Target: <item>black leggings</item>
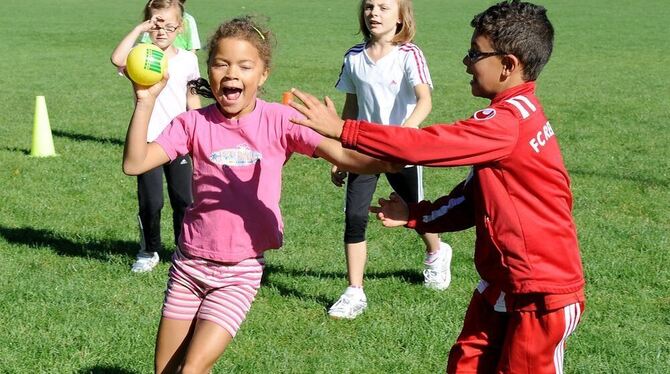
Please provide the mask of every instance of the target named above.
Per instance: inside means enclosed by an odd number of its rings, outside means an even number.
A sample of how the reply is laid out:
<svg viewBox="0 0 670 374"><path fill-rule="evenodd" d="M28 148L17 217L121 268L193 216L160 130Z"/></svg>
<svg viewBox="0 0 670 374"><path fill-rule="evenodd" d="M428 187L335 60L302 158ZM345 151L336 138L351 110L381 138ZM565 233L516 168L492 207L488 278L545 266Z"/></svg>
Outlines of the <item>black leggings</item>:
<svg viewBox="0 0 670 374"><path fill-rule="evenodd" d="M141 250L149 252L157 252L162 249L160 232L161 212L164 203L163 192L163 173L167 182L168 194L173 213L173 227L175 244L177 244L181 230L181 226L185 210L192 201L192 164L190 156L178 157L171 162L153 169L137 177L137 190L139 210L138 216L140 227L141 238L140 242Z"/></svg>
<svg viewBox="0 0 670 374"><path fill-rule="evenodd" d="M377 184L380 175L365 175L349 173L347 183L345 214L345 223L344 242L348 244L358 243L364 241L369 214L369 209ZM400 173L386 173L385 175L391 187L397 193L408 203L415 203L423 199L422 176L422 169L418 166L404 168Z"/></svg>

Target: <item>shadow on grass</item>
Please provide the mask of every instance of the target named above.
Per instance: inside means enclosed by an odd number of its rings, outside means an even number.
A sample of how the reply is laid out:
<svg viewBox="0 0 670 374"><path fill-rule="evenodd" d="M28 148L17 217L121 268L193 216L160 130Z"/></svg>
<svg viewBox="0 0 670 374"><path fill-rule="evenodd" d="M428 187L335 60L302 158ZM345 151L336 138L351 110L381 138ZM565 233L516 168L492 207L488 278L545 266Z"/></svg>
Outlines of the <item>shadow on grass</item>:
<svg viewBox="0 0 670 374"><path fill-rule="evenodd" d="M275 289L282 297L287 298L292 298L302 300L309 300L313 301L321 306L326 310L336 301L339 295L335 296L334 298L330 297L326 297L318 295L312 294L307 294L285 285L280 282L270 281L263 281L263 286L266 287Z"/></svg>
<svg viewBox="0 0 670 374"><path fill-rule="evenodd" d="M137 371L133 371L117 367L107 366L95 366L93 367L79 370L77 373L80 374L132 374L138 373Z"/></svg>
<svg viewBox="0 0 670 374"><path fill-rule="evenodd" d="M79 141L90 141L105 144L124 145L124 141L120 139L107 137L99 137L90 135L73 133L60 130L52 130L52 133L54 136L68 138L72 140Z"/></svg>
<svg viewBox="0 0 670 374"><path fill-rule="evenodd" d="M334 279L338 280L345 279L347 275L344 271L318 271L306 269L290 269L280 264L266 264L265 270L265 274L281 274L293 277L308 277ZM423 284L423 276L420 269L414 270L400 270L380 272L378 271L367 271L364 277L368 280L379 280L389 278L397 278L408 283L415 284Z"/></svg>
<svg viewBox="0 0 670 374"><path fill-rule="evenodd" d="M124 141L120 139L107 137L100 137L82 134L73 133L60 130L52 130L52 135L57 137L61 137L71 139L77 141L86 141L95 142L103 144L108 144L124 146ZM21 148L13 147L5 147L0 147L1 150L12 152L21 153L27 156L30 155L30 150Z"/></svg>
<svg viewBox="0 0 670 374"><path fill-rule="evenodd" d="M30 155L30 151L27 149L12 147L1 147L0 149L11 152L21 153L27 156Z"/></svg>
<svg viewBox="0 0 670 374"><path fill-rule="evenodd" d="M265 270L263 276L262 285L276 289L281 296L295 298L303 300L312 300L321 305L327 310L336 300L340 295L335 295L331 298L305 293L288 286L279 280L271 280L268 276L275 275L283 275L292 278L297 278L306 277L324 279L341 280L346 279L346 273L341 271L318 271L302 269L291 269L279 264L266 264ZM401 270L382 272L366 272L365 276L366 280L380 280L390 278L396 278L401 280L410 284L423 284L424 279L419 269L415 270Z"/></svg>
<svg viewBox="0 0 670 374"><path fill-rule="evenodd" d="M0 236L10 244L23 245L33 248L48 248L60 255L97 259L103 261L109 261L112 256L121 255L134 258L137 248L137 243L133 241L113 240L88 240L84 238L79 241L75 241L60 234L47 230L28 227L15 228L0 226ZM327 271L292 268L288 268L279 264L266 264L262 282L266 286L274 288L284 297L291 297L306 300L313 300L327 308L335 302L336 298L325 297L303 293L279 281L269 280L268 275L282 275L297 279L307 277L321 279L341 280L346 279L346 273L342 271ZM422 284L423 277L418 269L416 270L401 270L381 272L370 271L366 273L366 280L378 280L390 278L396 278L411 284ZM168 261L172 257L164 252L161 256L161 261Z"/></svg>
<svg viewBox="0 0 670 374"><path fill-rule="evenodd" d="M137 249L137 242L118 240L99 240L82 238L79 242L48 230L31 228L32 227L13 228L0 226L0 236L11 244L24 245L31 247L45 248L49 248L60 255L90 258L107 261L114 255L134 256Z"/></svg>
<svg viewBox="0 0 670 374"><path fill-rule="evenodd" d="M670 186L670 180L660 177L656 177L652 175L639 176L637 175L626 175L621 173L597 171L591 170L569 169L569 173L572 175L577 175L587 177L591 177L608 179L616 181L626 180L640 185L662 187L666 187Z"/></svg>

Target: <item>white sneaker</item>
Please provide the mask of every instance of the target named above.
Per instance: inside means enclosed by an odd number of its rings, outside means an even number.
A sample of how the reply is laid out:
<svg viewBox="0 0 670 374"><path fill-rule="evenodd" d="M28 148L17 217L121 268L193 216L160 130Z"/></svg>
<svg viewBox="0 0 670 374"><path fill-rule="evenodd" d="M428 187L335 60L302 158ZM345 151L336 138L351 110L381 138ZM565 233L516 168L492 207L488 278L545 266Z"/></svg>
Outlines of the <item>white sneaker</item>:
<svg viewBox="0 0 670 374"><path fill-rule="evenodd" d="M348 287L344 294L341 295L337 302L332 305L328 312L330 317L336 319L353 319L362 313L367 307L367 299L362 289L358 288Z"/></svg>
<svg viewBox="0 0 670 374"><path fill-rule="evenodd" d="M450 267L452 255L452 249L450 245L446 243L440 242L440 248L437 257L432 263L424 262L425 267L423 271L424 279L424 286L428 288L439 290L444 290L450 285L451 277Z"/></svg>
<svg viewBox="0 0 670 374"><path fill-rule="evenodd" d="M159 256L157 252L146 252L140 251L137 255L135 263L134 262L132 266L131 271L137 273L148 272L152 270L159 262Z"/></svg>

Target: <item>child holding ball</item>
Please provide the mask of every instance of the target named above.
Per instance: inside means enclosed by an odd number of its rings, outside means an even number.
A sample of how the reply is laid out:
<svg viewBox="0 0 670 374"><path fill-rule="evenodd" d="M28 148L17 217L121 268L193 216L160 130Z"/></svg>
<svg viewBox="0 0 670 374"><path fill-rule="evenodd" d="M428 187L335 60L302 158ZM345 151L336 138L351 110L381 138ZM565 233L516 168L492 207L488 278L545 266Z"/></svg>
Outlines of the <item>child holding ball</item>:
<svg viewBox="0 0 670 374"><path fill-rule="evenodd" d="M173 45L175 39L182 26L183 4L177 0L150 0L144 7L144 21L132 29L121 41L112 53L111 61L120 71L124 71L127 56L142 33L148 33L152 42L164 52L168 61L169 78L166 89L161 92L153 109L145 141L150 142L154 140L175 116L187 110L200 108L200 97L187 91L187 82L200 77L197 56ZM172 219L175 245L181 233L181 226L185 210L192 200L191 185L192 168L190 156L186 155L167 163L159 165L137 176L137 193L139 209L138 218L140 237L140 250L131 269L134 272L149 272L159 263L159 253L162 249L160 228L161 212L163 205L163 174L167 182L168 195L173 212Z"/></svg>
<svg viewBox="0 0 670 374"><path fill-rule="evenodd" d="M344 170L362 173L388 172L400 169L394 164L380 161L342 148L339 142L326 138L307 128L289 122L302 115L287 105L265 102L257 97L260 88L268 78L272 55L272 33L248 18L237 18L220 25L209 42L207 63L209 80L200 79L192 83L195 91L216 101L212 105L178 115L153 142L146 143L147 129L158 98L166 83L165 79L152 87L134 86L137 98L135 109L128 129L123 159L123 169L126 174L138 175L181 156L191 155L194 167L193 181L194 201L186 210L179 245L173 256L156 344L155 372L208 372L223 353L243 322L260 285L264 267L264 251L281 247L283 239L283 223L279 208L282 168L294 153L323 158Z"/></svg>

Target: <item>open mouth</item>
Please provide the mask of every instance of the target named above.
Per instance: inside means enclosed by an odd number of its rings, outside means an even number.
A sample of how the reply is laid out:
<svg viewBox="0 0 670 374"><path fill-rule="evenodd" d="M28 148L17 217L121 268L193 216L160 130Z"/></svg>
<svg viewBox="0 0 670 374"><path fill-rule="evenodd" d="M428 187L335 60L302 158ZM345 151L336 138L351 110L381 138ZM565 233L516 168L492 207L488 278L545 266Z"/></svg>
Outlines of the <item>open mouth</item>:
<svg viewBox="0 0 670 374"><path fill-rule="evenodd" d="M229 101L233 101L237 100L240 96L242 92L242 89L238 88L228 87L224 87L223 89L222 87L222 92L225 99Z"/></svg>

